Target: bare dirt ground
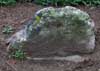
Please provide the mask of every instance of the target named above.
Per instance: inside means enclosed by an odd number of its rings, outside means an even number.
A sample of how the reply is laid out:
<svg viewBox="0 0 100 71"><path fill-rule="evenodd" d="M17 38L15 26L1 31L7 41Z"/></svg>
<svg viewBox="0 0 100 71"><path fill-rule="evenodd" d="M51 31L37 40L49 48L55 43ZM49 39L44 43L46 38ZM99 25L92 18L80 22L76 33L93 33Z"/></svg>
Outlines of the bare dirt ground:
<svg viewBox="0 0 100 71"><path fill-rule="evenodd" d="M31 60L20 61L9 59L8 60L6 49L5 42L4 42L6 38L6 35L2 33L2 30L3 26L7 24L12 25L15 31L19 29L19 28L23 23L24 21L29 19L32 18L33 14L39 9L42 7L38 6L37 6L33 4L16 4L18 5L11 7L13 6L5 7L0 7L0 71L100 71L100 47L99 49L100 45L100 7L94 8L81 6L77 7L89 13L92 19L94 20L97 31L96 32L96 48L94 52L95 53L89 54L84 54L83 56L89 57L91 59L89 60L84 62L78 63L71 62L65 61L29 61Z"/></svg>

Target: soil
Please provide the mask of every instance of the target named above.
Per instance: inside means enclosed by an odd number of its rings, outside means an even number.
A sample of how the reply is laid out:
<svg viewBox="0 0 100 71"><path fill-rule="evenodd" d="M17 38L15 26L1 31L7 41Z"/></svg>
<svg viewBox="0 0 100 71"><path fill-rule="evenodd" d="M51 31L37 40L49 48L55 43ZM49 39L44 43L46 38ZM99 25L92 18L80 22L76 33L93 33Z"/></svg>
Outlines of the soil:
<svg viewBox="0 0 100 71"><path fill-rule="evenodd" d="M80 6L76 8L80 8L80 9L85 11L90 14L91 18L94 20L96 28L96 48L94 52L90 54L85 54L83 55L87 57L91 59L90 60L85 62L77 63L65 61L35 61L25 60L21 61L10 59L8 59L8 54L7 56L6 48L7 46L5 44L6 38L10 37L9 36L5 34L2 33L3 26L8 24L13 26L12 27L14 28L14 32L18 30L23 23L24 22L27 20L31 19L35 12L43 7L39 6L38 6L34 4L28 3L24 3L26 4L18 4L14 6L2 7L0 7L0 71L100 71L100 47L99 49L100 45L100 23L99 25L100 21L100 7L90 7ZM10 34L8 35L10 35L14 34L12 33Z"/></svg>

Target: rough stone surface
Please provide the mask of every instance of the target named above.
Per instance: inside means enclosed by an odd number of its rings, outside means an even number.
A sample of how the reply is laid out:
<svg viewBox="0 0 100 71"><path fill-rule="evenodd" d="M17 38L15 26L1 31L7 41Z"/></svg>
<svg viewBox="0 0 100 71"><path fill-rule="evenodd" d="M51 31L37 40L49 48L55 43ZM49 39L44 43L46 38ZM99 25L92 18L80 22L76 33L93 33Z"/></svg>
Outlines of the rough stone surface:
<svg viewBox="0 0 100 71"><path fill-rule="evenodd" d="M86 12L84 12L76 8L68 6L61 8L57 8L49 7L42 9L37 12L36 13L33 18L33 19L28 21L24 26L25 27L13 35L12 36L12 37L7 40L7 43L9 43L9 45L8 49L12 48L16 49L20 49L22 46L24 51L30 51L33 55L34 56L54 56L58 55L62 56L69 55L69 53L79 52L80 53L88 53L93 52L93 51L95 47L95 40L94 27L94 23Z"/></svg>

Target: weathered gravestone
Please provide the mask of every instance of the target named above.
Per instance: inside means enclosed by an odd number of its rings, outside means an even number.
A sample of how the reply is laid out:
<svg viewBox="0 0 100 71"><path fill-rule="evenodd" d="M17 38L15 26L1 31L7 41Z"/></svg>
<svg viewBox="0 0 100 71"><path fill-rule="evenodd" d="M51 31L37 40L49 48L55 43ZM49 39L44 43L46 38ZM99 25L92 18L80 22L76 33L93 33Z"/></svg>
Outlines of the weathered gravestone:
<svg viewBox="0 0 100 71"><path fill-rule="evenodd" d="M81 53L89 53L94 51L95 45L94 25L94 23L86 12L84 12L79 9L73 7L67 6L63 8L57 8L49 7L42 9L38 11L37 11L32 20L29 20L24 26L24 28L23 28L16 33L10 38L8 39L7 43L9 43L8 51L9 50L16 49L20 49L20 47L23 51L32 53L32 56L37 57L48 56L46 57L55 56L67 56L69 52L70 53L78 52Z"/></svg>

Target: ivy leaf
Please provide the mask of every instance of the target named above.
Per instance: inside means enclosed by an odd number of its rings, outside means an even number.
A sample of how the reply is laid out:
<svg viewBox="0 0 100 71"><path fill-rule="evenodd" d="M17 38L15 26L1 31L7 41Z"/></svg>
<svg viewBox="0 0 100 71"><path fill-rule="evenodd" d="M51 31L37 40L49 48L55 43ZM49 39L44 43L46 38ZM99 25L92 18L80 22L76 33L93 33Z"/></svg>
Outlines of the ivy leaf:
<svg viewBox="0 0 100 71"><path fill-rule="evenodd" d="M36 16L36 20L39 24L40 21L40 17L38 16Z"/></svg>

